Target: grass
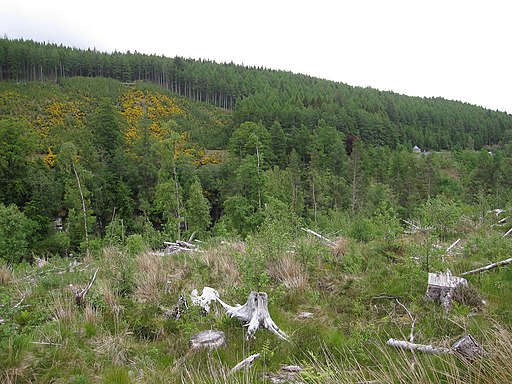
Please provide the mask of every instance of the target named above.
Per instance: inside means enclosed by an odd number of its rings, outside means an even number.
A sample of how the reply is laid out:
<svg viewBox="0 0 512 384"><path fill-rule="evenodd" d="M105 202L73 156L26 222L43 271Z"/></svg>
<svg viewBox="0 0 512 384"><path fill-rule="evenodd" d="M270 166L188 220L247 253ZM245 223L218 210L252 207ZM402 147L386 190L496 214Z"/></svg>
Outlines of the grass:
<svg viewBox="0 0 512 384"><path fill-rule="evenodd" d="M199 253L161 256L145 251L135 255L120 247L111 247L71 268L69 259L54 257L43 265L0 266L0 383L259 383L270 374L279 372L281 364L299 364L304 367L299 380L308 383L350 383L376 380L380 382L500 383L512 381L509 357L512 352L512 298L504 293L512 289L512 271L507 267L468 277L470 289L457 293L458 301L448 315L437 304L424 300L427 274L424 263L414 258L426 250L421 238L402 234L392 245L373 238L369 233L362 242L350 237L339 238L332 248L304 234L268 256L265 250L276 245L262 236L247 243L234 240L205 243ZM282 341L266 330L257 331L255 340L245 340L246 331L239 320L226 317L223 310L214 304L209 314L200 308L180 303L180 317L176 319L176 306L181 295L186 299L191 291L207 285L217 289L225 301L232 305L245 302L248 292L256 286L269 294L269 311L276 324L291 337L291 342ZM457 273L503 257L512 244L479 224L472 233L465 228L464 251L446 258L431 260L431 265L440 269L449 268ZM470 364L453 355L430 356L392 349L384 344L388 338L408 339L413 316L415 341L419 343L448 347L469 332L483 345L487 355ZM195 333L206 329L218 329L226 334L227 346L215 351L188 351L188 339ZM99 273L83 305L75 305L75 290L85 287L96 267ZM249 370L230 375L230 368L254 352L262 355ZM313 312L313 318L299 318L302 311ZM498 241L501 250L492 251Z"/></svg>

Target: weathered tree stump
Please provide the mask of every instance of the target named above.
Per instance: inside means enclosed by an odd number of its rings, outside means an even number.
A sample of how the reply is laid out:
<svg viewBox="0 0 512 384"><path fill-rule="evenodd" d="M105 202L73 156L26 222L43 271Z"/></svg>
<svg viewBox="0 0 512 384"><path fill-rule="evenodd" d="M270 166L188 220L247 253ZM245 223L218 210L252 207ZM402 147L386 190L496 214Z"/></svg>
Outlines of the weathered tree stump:
<svg viewBox="0 0 512 384"><path fill-rule="evenodd" d="M447 313L452 307L453 293L458 286L461 285L467 286L467 280L457 276L453 276L450 270L448 268L445 273L428 273L428 286L426 294L426 298L430 300L438 301Z"/></svg>
<svg viewBox="0 0 512 384"><path fill-rule="evenodd" d="M226 310L229 316L237 318L248 325L248 332L247 339L254 337L254 333L262 326L275 334L282 339L289 340L288 335L281 330L279 328L271 318L268 309L268 295L264 292L253 292L250 293L246 303L242 306L238 305L234 307L228 305L218 298L217 300Z"/></svg>
<svg viewBox="0 0 512 384"><path fill-rule="evenodd" d="M215 349L226 345L224 332L215 330L208 330L197 333L192 337L189 342L189 347L192 349L200 349L202 348Z"/></svg>
<svg viewBox="0 0 512 384"><path fill-rule="evenodd" d="M458 355L463 358L469 361L473 361L480 357L484 354L484 350L471 335L465 336L454 344L451 349Z"/></svg>

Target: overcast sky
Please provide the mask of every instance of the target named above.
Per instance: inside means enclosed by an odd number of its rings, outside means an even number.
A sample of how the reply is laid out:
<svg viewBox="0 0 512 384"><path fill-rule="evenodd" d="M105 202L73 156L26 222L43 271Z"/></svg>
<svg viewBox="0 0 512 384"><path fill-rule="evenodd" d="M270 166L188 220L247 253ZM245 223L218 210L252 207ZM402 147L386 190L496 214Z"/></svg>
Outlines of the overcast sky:
<svg viewBox="0 0 512 384"><path fill-rule="evenodd" d="M350 85L376 88L414 96L438 96L512 113L512 18L512 0L331 0L290 0L190 0L142 1L82 0L0 0L0 32L10 38L22 38L106 51L137 51L142 53L207 59L290 71L346 83Z"/></svg>

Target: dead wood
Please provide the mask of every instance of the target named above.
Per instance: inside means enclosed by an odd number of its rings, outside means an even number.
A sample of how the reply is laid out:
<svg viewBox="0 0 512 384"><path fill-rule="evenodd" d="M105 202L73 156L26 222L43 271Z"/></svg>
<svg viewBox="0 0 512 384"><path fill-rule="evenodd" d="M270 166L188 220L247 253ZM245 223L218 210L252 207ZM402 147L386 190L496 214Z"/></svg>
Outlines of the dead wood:
<svg viewBox="0 0 512 384"><path fill-rule="evenodd" d="M249 368L256 359L260 358L260 353L258 353L250 356L246 358L240 362L231 369L230 374L231 374L245 368L245 369Z"/></svg>
<svg viewBox="0 0 512 384"><path fill-rule="evenodd" d="M76 293L75 297L75 301L77 305L82 305L84 301L86 295L92 286L96 278L99 268L97 268L90 279L90 280L86 287L82 290L78 290Z"/></svg>
<svg viewBox="0 0 512 384"><path fill-rule="evenodd" d="M431 345L416 344L403 340L397 340L390 337L386 344L395 348L404 349L412 351L417 351L432 354L452 353L451 349L447 348L439 347L435 347Z"/></svg>
<svg viewBox="0 0 512 384"><path fill-rule="evenodd" d="M189 347L192 349L198 349L202 348L215 349L226 345L225 336L224 332L215 330L206 330L193 335L189 342Z"/></svg>
<svg viewBox="0 0 512 384"><path fill-rule="evenodd" d="M473 361L480 357L484 354L483 348L478 344L474 337L468 334L454 343L451 348L437 347L430 345L416 344L402 340L398 340L391 338L385 343L388 345L396 348L422 352L432 354L455 354L461 358L469 361Z"/></svg>
<svg viewBox="0 0 512 384"><path fill-rule="evenodd" d="M428 286L426 294L426 298L430 300L438 301L447 313L451 309L454 291L460 285L467 286L467 279L452 275L451 271L447 268L446 272L430 273L428 275Z"/></svg>
<svg viewBox="0 0 512 384"><path fill-rule="evenodd" d="M338 245L335 242L329 239L318 233L307 228L301 228L301 230L302 230L313 235L318 238L327 243L329 245L334 246Z"/></svg>
<svg viewBox="0 0 512 384"><path fill-rule="evenodd" d="M268 295L264 292L253 292L250 293L246 303L242 306L238 305L234 307L228 305L218 298L217 300L226 310L228 315L240 319L248 328L247 339L254 337L255 332L262 326L275 334L282 339L289 341L288 335L279 328L271 318L268 309Z"/></svg>
<svg viewBox="0 0 512 384"><path fill-rule="evenodd" d="M508 264L512 262L512 257L507 259L500 261L472 270L462 273L461 276L470 275L468 274L473 274L485 271L504 265Z"/></svg>

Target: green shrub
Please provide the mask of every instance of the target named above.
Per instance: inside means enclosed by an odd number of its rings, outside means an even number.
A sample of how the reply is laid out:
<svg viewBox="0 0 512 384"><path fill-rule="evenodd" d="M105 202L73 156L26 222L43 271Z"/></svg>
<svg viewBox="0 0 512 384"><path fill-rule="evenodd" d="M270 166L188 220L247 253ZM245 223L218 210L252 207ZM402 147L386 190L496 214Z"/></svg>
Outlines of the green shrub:
<svg viewBox="0 0 512 384"><path fill-rule="evenodd" d="M30 259L29 246L29 240L33 232L34 226L32 221L26 217L24 213L19 211L19 209L13 204L6 206L0 202L0 258L11 264L19 263Z"/></svg>

